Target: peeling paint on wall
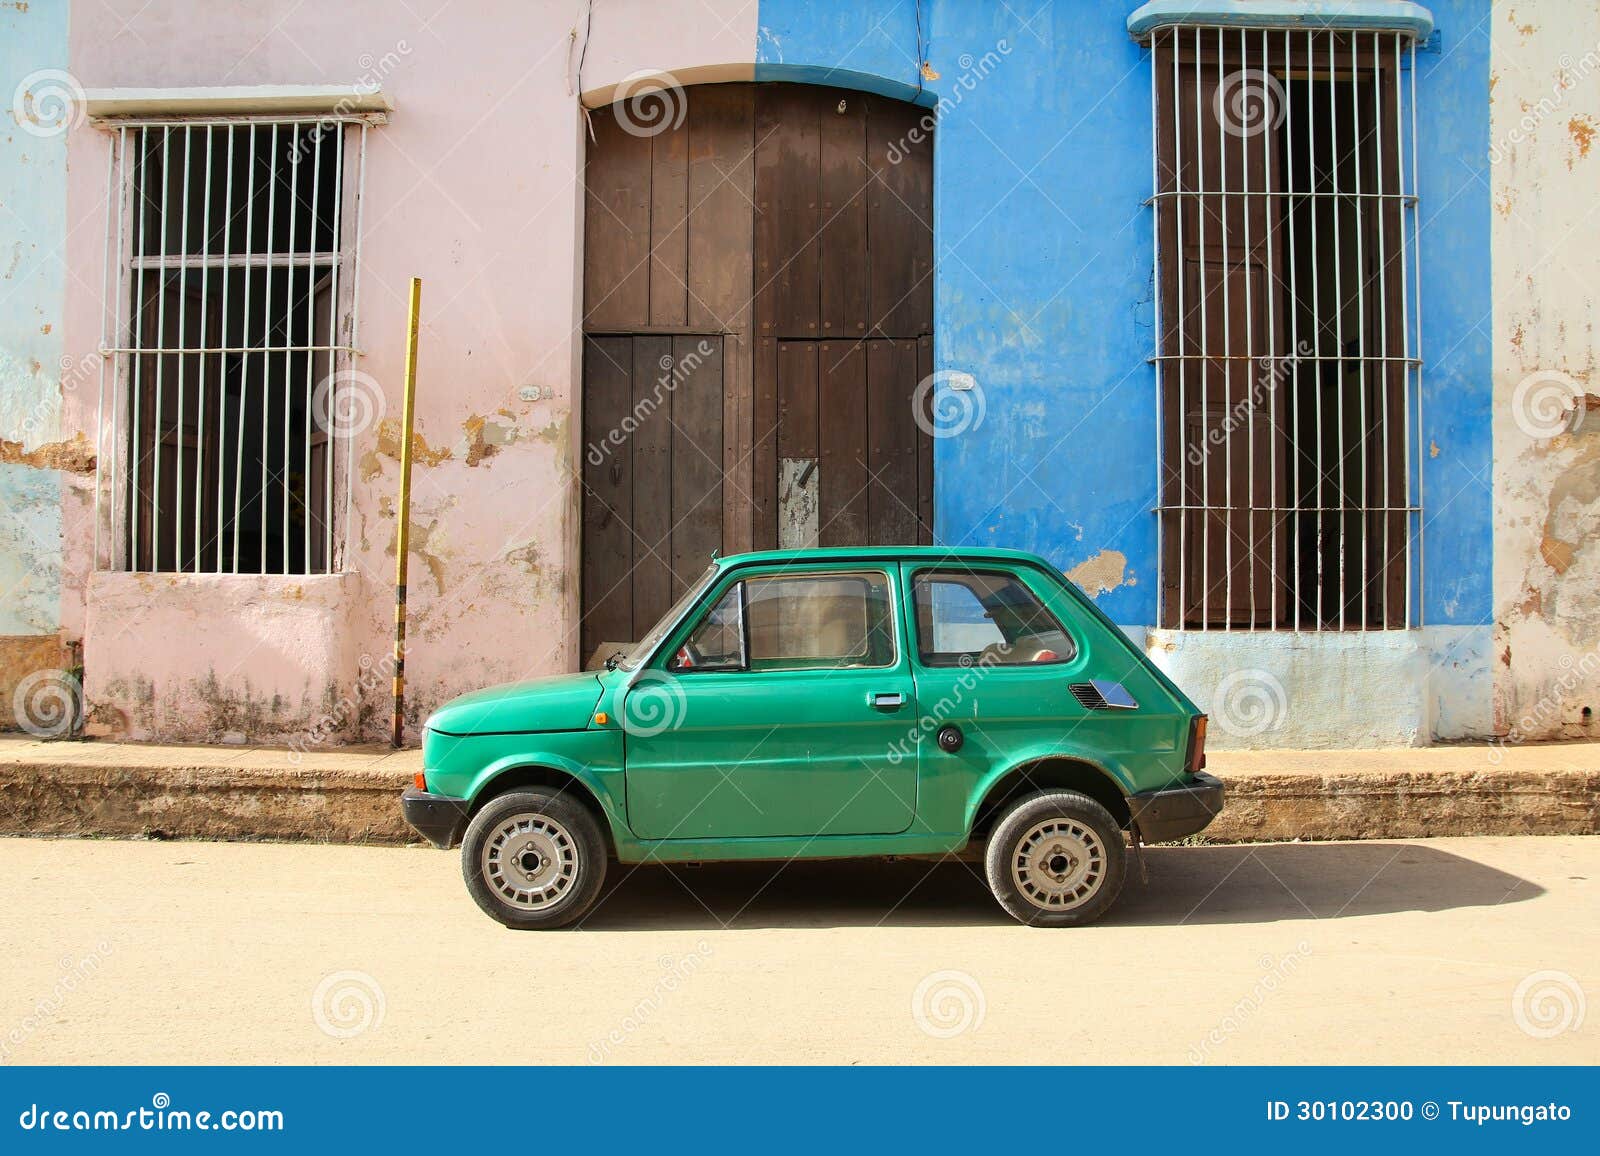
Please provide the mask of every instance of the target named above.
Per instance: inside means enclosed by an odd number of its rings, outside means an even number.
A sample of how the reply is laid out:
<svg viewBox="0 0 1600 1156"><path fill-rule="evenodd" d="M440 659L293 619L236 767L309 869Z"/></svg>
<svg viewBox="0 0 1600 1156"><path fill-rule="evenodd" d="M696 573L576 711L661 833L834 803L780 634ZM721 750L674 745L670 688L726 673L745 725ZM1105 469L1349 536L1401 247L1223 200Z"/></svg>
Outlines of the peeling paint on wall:
<svg viewBox="0 0 1600 1156"><path fill-rule="evenodd" d="M1126 577L1127 559L1121 552L1114 550L1105 550L1065 572L1066 576L1093 598L1116 589L1126 582L1132 584L1132 579Z"/></svg>
<svg viewBox="0 0 1600 1156"><path fill-rule="evenodd" d="M1600 440L1588 433L1587 385L1600 370L1600 349L1594 318L1600 306L1600 250L1574 243L1574 228L1593 208L1595 174L1587 163L1600 121L1600 101L1589 60L1575 66L1571 57L1600 43L1600 11L1592 5L1548 5L1538 24L1502 26L1493 43L1503 90L1513 98L1490 122L1496 161L1491 171L1496 196L1516 191L1512 211L1496 217L1493 228L1495 295L1495 496L1496 726L1512 740L1597 737L1595 715L1600 712ZM1531 401L1542 392L1551 408L1543 415Z"/></svg>
<svg viewBox="0 0 1600 1156"><path fill-rule="evenodd" d="M449 448L430 446L422 433L414 428L412 443L412 459L414 467L433 468L453 458L454 454ZM401 423L398 419L386 418L379 424L377 453L396 461L400 461Z"/></svg>
<svg viewBox="0 0 1600 1156"><path fill-rule="evenodd" d="M519 439L519 431L514 422L510 424L499 422L474 414L461 424L466 436L464 459L468 467L475 467L487 459L499 453L502 448L513 444Z"/></svg>
<svg viewBox="0 0 1600 1156"><path fill-rule="evenodd" d="M95 473L96 461L95 448L86 435L79 430L71 439L45 443L26 450L23 442L0 439L0 462L64 471L82 476L91 476Z"/></svg>

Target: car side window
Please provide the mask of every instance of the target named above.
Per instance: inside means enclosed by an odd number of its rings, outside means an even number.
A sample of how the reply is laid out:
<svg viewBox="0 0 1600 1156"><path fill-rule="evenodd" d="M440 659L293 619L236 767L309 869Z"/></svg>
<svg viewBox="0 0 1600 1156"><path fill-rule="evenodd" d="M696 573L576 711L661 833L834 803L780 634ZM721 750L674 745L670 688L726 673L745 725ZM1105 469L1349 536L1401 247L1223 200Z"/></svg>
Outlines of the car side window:
<svg viewBox="0 0 1600 1156"><path fill-rule="evenodd" d="M674 657L671 666L677 670L741 670L746 666L746 649L744 624L743 583L735 583L708 613Z"/></svg>
<svg viewBox="0 0 1600 1156"><path fill-rule="evenodd" d="M888 577L880 572L761 576L743 580L730 587L671 660L671 668L677 671L818 669L891 666L895 661L893 613Z"/></svg>
<svg viewBox="0 0 1600 1156"><path fill-rule="evenodd" d="M919 659L926 665L1015 665L1067 662L1076 655L1076 645L1056 618L1021 581L1008 573L984 571L942 570L918 572L913 581Z"/></svg>

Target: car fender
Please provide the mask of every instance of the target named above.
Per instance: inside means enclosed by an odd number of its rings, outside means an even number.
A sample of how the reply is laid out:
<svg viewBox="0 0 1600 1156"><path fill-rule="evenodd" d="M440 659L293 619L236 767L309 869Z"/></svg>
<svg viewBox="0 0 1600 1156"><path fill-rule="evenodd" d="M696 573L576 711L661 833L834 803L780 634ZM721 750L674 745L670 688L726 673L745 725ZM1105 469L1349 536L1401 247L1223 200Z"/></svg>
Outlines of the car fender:
<svg viewBox="0 0 1600 1156"><path fill-rule="evenodd" d="M965 829L971 831L978 810L997 784L1011 774L1028 765L1051 759L1072 761L1082 763L1100 772L1125 796L1133 792L1132 776L1120 761L1101 751L1092 751L1072 744L1057 741L1028 747L1007 762L993 767L976 782L966 804Z"/></svg>
<svg viewBox="0 0 1600 1156"><path fill-rule="evenodd" d="M518 771L538 769L554 770L569 776L597 803L616 837L632 839L625 822L623 774L621 767L596 769L571 757L546 748L530 747L504 754L484 766L472 778L465 794L475 810L485 799L495 793L495 782ZM545 737L530 734L530 738Z"/></svg>

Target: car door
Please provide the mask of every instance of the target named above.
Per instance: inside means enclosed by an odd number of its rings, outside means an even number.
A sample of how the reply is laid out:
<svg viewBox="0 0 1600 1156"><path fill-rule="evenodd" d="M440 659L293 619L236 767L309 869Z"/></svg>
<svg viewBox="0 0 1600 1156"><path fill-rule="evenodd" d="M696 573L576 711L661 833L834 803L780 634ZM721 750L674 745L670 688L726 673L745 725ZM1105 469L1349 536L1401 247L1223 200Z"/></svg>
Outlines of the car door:
<svg viewBox="0 0 1600 1156"><path fill-rule="evenodd" d="M893 568L791 565L733 571L706 602L707 610L675 635L624 696L622 708L629 824L644 839L691 839L899 833L909 827L915 811L916 773L913 740L916 714L909 660L897 625L898 577Z"/></svg>

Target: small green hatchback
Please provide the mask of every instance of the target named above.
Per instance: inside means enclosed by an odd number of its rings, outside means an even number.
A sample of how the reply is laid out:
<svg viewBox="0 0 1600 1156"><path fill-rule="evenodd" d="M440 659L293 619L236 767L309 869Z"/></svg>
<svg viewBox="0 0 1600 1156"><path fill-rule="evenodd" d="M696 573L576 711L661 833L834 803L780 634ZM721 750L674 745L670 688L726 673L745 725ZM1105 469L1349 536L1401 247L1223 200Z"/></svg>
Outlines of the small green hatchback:
<svg viewBox="0 0 1600 1156"><path fill-rule="evenodd" d="M423 738L424 770L401 801L408 824L441 849L460 845L467 889L485 912L510 928L553 928L577 921L596 903L611 859L626 863L981 854L992 893L1008 913L1030 925L1086 924L1110 908L1124 883L1128 843L1177 840L1203 829L1222 808L1223 784L1203 771L1206 716L1059 571L1039 556L1011 550L886 547L771 551L717 558L643 638L605 660L605 669L490 688L455 699L429 717Z"/></svg>

